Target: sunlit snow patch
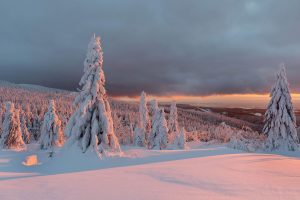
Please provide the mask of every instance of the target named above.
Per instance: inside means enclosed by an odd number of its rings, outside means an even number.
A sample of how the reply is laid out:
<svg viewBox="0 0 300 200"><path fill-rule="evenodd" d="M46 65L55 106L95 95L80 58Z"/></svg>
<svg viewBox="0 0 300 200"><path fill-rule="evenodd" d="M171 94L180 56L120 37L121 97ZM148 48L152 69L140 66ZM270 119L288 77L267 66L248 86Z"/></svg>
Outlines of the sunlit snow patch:
<svg viewBox="0 0 300 200"><path fill-rule="evenodd" d="M39 165L37 155L32 155L28 156L24 159L26 160L21 163L26 166L30 166Z"/></svg>

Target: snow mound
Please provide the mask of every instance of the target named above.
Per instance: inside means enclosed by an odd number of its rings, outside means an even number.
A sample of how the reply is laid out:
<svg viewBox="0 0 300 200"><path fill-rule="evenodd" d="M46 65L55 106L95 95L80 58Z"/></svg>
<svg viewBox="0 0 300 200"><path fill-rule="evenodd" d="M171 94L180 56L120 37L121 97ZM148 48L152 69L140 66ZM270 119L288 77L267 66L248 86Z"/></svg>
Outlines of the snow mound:
<svg viewBox="0 0 300 200"><path fill-rule="evenodd" d="M265 135L260 135L259 133L249 130L240 130L230 138L230 142L226 145L231 148L245 151L249 152L253 152L264 149L264 141L266 140Z"/></svg>
<svg viewBox="0 0 300 200"><path fill-rule="evenodd" d="M28 166L34 166L39 164L38 161L37 155L29 155L31 156L27 156L24 161L25 162L22 162L23 165Z"/></svg>
<svg viewBox="0 0 300 200"><path fill-rule="evenodd" d="M254 116L258 116L259 117L263 116L263 114L259 113L253 113Z"/></svg>
<svg viewBox="0 0 300 200"><path fill-rule="evenodd" d="M259 148L258 145L254 145L257 144L253 141L255 140L251 140L241 137L233 137L228 144L228 146L234 149L237 149L249 152L254 152Z"/></svg>

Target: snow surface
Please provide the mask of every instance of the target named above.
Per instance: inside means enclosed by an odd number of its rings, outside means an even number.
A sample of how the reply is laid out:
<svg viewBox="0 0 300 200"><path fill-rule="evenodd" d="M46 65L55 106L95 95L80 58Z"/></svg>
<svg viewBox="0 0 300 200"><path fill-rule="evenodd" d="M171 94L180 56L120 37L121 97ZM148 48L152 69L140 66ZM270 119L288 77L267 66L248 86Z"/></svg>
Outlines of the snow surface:
<svg viewBox="0 0 300 200"><path fill-rule="evenodd" d="M0 199L28 199L32 200L39 199L93 199L97 198L102 199L141 199L145 200L150 199L207 199L286 199L299 199L300 195L300 165L300 152L289 152L285 155L250 153L235 150L219 145L208 145L196 143L191 143L188 150L168 150L158 151L128 146L123 146L124 156L107 158L99 160L93 152L82 154L78 148L58 151L52 158L48 158L48 152L39 150L37 145L30 144L28 151L20 152L5 150L0 150ZM36 166L23 166L21 161L35 152L41 164Z"/></svg>

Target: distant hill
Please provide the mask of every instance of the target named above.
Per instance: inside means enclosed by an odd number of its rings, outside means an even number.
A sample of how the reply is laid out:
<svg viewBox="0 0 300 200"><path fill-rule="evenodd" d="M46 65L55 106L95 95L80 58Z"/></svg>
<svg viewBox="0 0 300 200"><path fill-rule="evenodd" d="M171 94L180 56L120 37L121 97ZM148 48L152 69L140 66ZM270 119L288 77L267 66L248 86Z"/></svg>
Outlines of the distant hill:
<svg viewBox="0 0 300 200"><path fill-rule="evenodd" d="M2 80L0 80L0 87L8 87L12 88L23 89L31 91L40 92L47 92L64 93L71 93L73 92L65 90L59 89L51 88L43 86L31 84L18 84Z"/></svg>

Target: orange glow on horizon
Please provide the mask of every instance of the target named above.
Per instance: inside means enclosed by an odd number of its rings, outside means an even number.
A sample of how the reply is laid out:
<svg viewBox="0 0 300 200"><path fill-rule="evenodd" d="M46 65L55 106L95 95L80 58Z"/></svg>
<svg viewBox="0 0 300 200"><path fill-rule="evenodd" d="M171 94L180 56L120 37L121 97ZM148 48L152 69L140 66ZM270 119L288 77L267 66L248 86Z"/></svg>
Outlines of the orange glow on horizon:
<svg viewBox="0 0 300 200"><path fill-rule="evenodd" d="M269 94L215 94L217 95L200 96L180 95L158 96L153 96L149 95L147 99L156 99L160 102L166 103L168 102L175 101L179 103L183 103L192 104L211 107L233 107L262 108L266 107L270 99ZM292 93L292 99L295 107L300 108L300 93ZM122 96L120 97L114 97L115 99L127 101L139 101L139 96L131 97Z"/></svg>

